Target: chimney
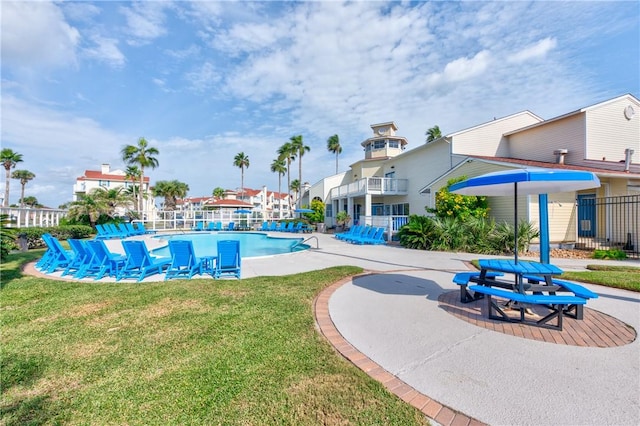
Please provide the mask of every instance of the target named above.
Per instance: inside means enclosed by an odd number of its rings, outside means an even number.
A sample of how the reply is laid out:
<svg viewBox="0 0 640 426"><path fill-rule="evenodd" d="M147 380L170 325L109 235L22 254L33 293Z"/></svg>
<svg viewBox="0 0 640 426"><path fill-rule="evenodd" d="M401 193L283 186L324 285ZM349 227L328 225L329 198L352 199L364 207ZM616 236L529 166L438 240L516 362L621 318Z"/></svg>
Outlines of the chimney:
<svg viewBox="0 0 640 426"><path fill-rule="evenodd" d="M568 150L566 149L558 149L553 152L556 157L556 163L559 164L565 164L565 156L568 152Z"/></svg>
<svg viewBox="0 0 640 426"><path fill-rule="evenodd" d="M104 174L109 174L110 170L110 164L103 163L101 166L101 173Z"/></svg>
<svg viewBox="0 0 640 426"><path fill-rule="evenodd" d="M634 150L629 148L628 148L626 149L625 150L625 163L624 170L625 172L629 172L631 161L632 155L634 154Z"/></svg>

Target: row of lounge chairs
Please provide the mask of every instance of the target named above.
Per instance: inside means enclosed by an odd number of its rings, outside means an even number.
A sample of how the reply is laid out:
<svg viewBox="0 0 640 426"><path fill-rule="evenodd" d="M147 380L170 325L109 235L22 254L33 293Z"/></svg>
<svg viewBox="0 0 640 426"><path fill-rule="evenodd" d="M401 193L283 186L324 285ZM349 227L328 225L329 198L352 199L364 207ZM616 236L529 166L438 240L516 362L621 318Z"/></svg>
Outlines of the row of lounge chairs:
<svg viewBox="0 0 640 426"><path fill-rule="evenodd" d="M385 228L383 227L359 226L357 225L352 227L346 232L335 234L335 238L337 239L355 244L372 244L376 245L381 244L387 244L384 238Z"/></svg>
<svg viewBox="0 0 640 426"><path fill-rule="evenodd" d="M235 231L235 222L229 222L227 227L223 227L222 222L218 221L214 222L209 222L205 228L204 222L197 222L194 227L190 228L194 231L224 231L222 230L231 231Z"/></svg>
<svg viewBox="0 0 640 426"><path fill-rule="evenodd" d="M147 230L142 222L138 222L136 227L133 223L121 223L117 224L109 223L96 225L97 234L96 238L99 239L124 238L132 236L154 233L157 231L151 230Z"/></svg>
<svg viewBox="0 0 640 426"><path fill-rule="evenodd" d="M62 276L72 276L79 279L91 277L97 280L107 276L113 277L118 281L125 279L134 279L138 282L151 275L165 273L165 279L184 277L190 278L197 274L209 273L215 278L220 278L224 275L230 275L240 279L241 269L241 261L239 241L235 240L219 241L217 257L196 257L192 241L182 240L169 240L170 258L155 257L150 254L143 240L125 240L121 242L126 255L111 253L102 239L86 240L68 239L71 250L66 250L56 238L46 233L42 237L47 247L45 254L36 264L36 268L47 274L62 270Z"/></svg>
<svg viewBox="0 0 640 426"><path fill-rule="evenodd" d="M297 233L300 232L305 232L303 233L311 232L311 228L303 222L290 222L286 223L282 222L271 222L271 223L264 221L260 229L262 231L287 232Z"/></svg>

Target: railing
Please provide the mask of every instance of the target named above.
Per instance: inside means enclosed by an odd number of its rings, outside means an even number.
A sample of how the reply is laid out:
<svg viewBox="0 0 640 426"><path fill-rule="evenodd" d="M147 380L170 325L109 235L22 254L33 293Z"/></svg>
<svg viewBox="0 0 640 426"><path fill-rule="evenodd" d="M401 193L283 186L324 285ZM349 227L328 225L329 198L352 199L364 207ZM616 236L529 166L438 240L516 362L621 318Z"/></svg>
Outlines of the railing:
<svg viewBox="0 0 640 426"><path fill-rule="evenodd" d="M56 226L60 224L60 220L67 215L67 210L57 209L25 208L10 208L0 207L0 214L5 214L9 217L10 223L6 226L17 228L39 227Z"/></svg>
<svg viewBox="0 0 640 426"><path fill-rule="evenodd" d="M605 249L617 249L625 251L626 255L633 258L640 258L640 195L630 195L628 196L618 196L599 198L579 198L577 204L577 231L576 248L588 250Z"/></svg>
<svg viewBox="0 0 640 426"><path fill-rule="evenodd" d="M331 198L334 199L367 194L380 195L406 195L408 191L408 179L383 178L379 177L362 178L354 182L331 189Z"/></svg>

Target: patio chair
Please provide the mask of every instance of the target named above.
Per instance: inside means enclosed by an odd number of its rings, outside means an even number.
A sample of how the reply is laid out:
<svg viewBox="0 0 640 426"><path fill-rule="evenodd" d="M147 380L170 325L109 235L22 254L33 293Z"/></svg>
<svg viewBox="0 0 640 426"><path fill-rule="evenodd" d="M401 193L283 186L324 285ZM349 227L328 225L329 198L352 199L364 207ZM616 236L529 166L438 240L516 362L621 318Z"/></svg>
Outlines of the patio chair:
<svg viewBox="0 0 640 426"><path fill-rule="evenodd" d="M61 275L62 276L70 275L73 271L74 274L81 270L91 259L91 255L84 241L77 239L69 239L68 242L74 254L72 259L67 266Z"/></svg>
<svg viewBox="0 0 640 426"><path fill-rule="evenodd" d="M155 230L147 230L143 222L137 222L137 226L138 230L142 232L142 234L154 234L158 232Z"/></svg>
<svg viewBox="0 0 640 426"><path fill-rule="evenodd" d="M303 222L296 222L294 226L292 228L291 232L296 232L294 233L302 232L303 230Z"/></svg>
<svg viewBox="0 0 640 426"><path fill-rule="evenodd" d="M128 234L127 232L123 232L117 228L115 224L111 223L107 223L102 226L107 230L107 231L111 237L112 238L125 238L129 235Z"/></svg>
<svg viewBox="0 0 640 426"><path fill-rule="evenodd" d="M98 239L108 239L113 238L113 236L110 231L105 228L102 224L96 224L96 228L97 234L95 238Z"/></svg>
<svg viewBox="0 0 640 426"><path fill-rule="evenodd" d="M48 248L51 252L47 260L42 266L41 270L48 274L60 269L65 268L73 261L73 254L62 247L58 239L49 234L43 234L43 239Z"/></svg>
<svg viewBox="0 0 640 426"><path fill-rule="evenodd" d="M128 231L130 235L142 235L146 232L135 228L132 223L128 222L124 224L127 231Z"/></svg>
<svg viewBox="0 0 640 426"><path fill-rule="evenodd" d="M266 221L265 220L262 224L261 228L259 229L262 231L268 231L269 229L269 223Z"/></svg>
<svg viewBox="0 0 640 426"><path fill-rule="evenodd" d="M222 231L223 228L222 223L221 221L216 221L215 224L215 230L218 231Z"/></svg>
<svg viewBox="0 0 640 426"><path fill-rule="evenodd" d="M356 236L354 235L359 235L364 226L356 225L352 227L347 231L343 232L334 235L335 238L341 240L345 239L347 237Z"/></svg>
<svg viewBox="0 0 640 426"><path fill-rule="evenodd" d="M229 231L233 231L235 228L235 223L233 222L229 222L227 230Z"/></svg>
<svg viewBox="0 0 640 426"><path fill-rule="evenodd" d="M214 273L213 272L214 278L218 279L223 275L232 275L239 279L241 274L241 265L240 244L238 240L222 240L217 242L217 256L215 260Z"/></svg>
<svg viewBox="0 0 640 426"><path fill-rule="evenodd" d="M167 258L162 259L152 257L149 252L144 241L136 240L128 241L124 240L122 244L126 254L126 261L123 267L119 272L116 281L124 279L137 279L138 283L148 276L161 273L169 266L171 260Z"/></svg>
<svg viewBox="0 0 640 426"><path fill-rule="evenodd" d="M283 222L279 222L277 225L276 229L274 229L275 231L280 232L285 232L285 231L287 224Z"/></svg>
<svg viewBox="0 0 640 426"><path fill-rule="evenodd" d="M47 249L43 255L35 264L36 269L42 270L46 268L55 254L54 250L50 249L50 245L47 241L51 234L45 233L41 237L47 248Z"/></svg>
<svg viewBox="0 0 640 426"><path fill-rule="evenodd" d="M208 223L205 229L207 231L214 231L216 230L216 226L215 222L208 222Z"/></svg>
<svg viewBox="0 0 640 426"><path fill-rule="evenodd" d="M190 279L196 273L202 276L203 270L203 260L197 257L196 257L192 241L184 240L169 240L169 248L171 255L171 262L165 274L165 281L172 278L179 278L183 276Z"/></svg>
<svg viewBox="0 0 640 426"><path fill-rule="evenodd" d="M358 240L362 240L368 238L372 238L375 232L376 228L369 226L365 226L360 233L361 234L357 234L350 236L345 236L343 240L349 242L354 243L358 241Z"/></svg>
<svg viewBox="0 0 640 426"><path fill-rule="evenodd" d="M293 232L294 223L292 222L288 222L283 230L285 232Z"/></svg>
<svg viewBox="0 0 640 426"><path fill-rule="evenodd" d="M204 223L200 221L198 222L196 222L195 226L191 228L194 231L203 231L204 229Z"/></svg>
<svg viewBox="0 0 640 426"><path fill-rule="evenodd" d="M138 234L134 231L129 230L125 223L118 223L116 228L121 234L126 236L127 237L128 237L136 235Z"/></svg>
<svg viewBox="0 0 640 426"><path fill-rule="evenodd" d="M372 244L374 245L385 244L384 236L385 228L383 227L375 227L373 233L370 237L363 237L354 239L352 242L356 244Z"/></svg>
<svg viewBox="0 0 640 426"><path fill-rule="evenodd" d="M277 229L278 223L276 222L271 222L269 229L269 231L276 231Z"/></svg>
<svg viewBox="0 0 640 426"><path fill-rule="evenodd" d="M103 240L90 240L86 242L87 249L91 257L75 275L76 278L94 277L96 281L106 276L117 277L119 270L125 265L126 257L122 255L111 253Z"/></svg>

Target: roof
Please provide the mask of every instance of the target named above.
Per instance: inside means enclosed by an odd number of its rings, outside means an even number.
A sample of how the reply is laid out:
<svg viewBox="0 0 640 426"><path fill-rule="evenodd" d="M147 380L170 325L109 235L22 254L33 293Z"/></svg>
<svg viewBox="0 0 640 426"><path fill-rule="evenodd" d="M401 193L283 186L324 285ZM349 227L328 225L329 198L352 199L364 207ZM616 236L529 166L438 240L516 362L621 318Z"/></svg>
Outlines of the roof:
<svg viewBox="0 0 640 426"><path fill-rule="evenodd" d="M253 204L244 202L239 200L231 199L219 199L204 203L208 207L216 207L239 208L247 208L251 209L255 206Z"/></svg>
<svg viewBox="0 0 640 426"><path fill-rule="evenodd" d="M449 138L473 130L505 120L522 115L528 115L542 122L543 122L543 119L530 111L526 110L520 112L503 117L488 121L472 127L468 128L449 134L443 137Z"/></svg>
<svg viewBox="0 0 640 426"><path fill-rule="evenodd" d="M371 128L374 129L378 127L387 126L391 126L394 130L398 130L398 128L394 121L390 121L392 122L387 122L375 124L370 125Z"/></svg>
<svg viewBox="0 0 640 426"><path fill-rule="evenodd" d="M100 171L86 170L83 175L76 180L104 180L122 182L128 181L132 181L131 179L127 179L125 175L113 174L104 174ZM148 176L145 176L143 181L148 183L150 179ZM137 178L136 181L140 181Z"/></svg>

